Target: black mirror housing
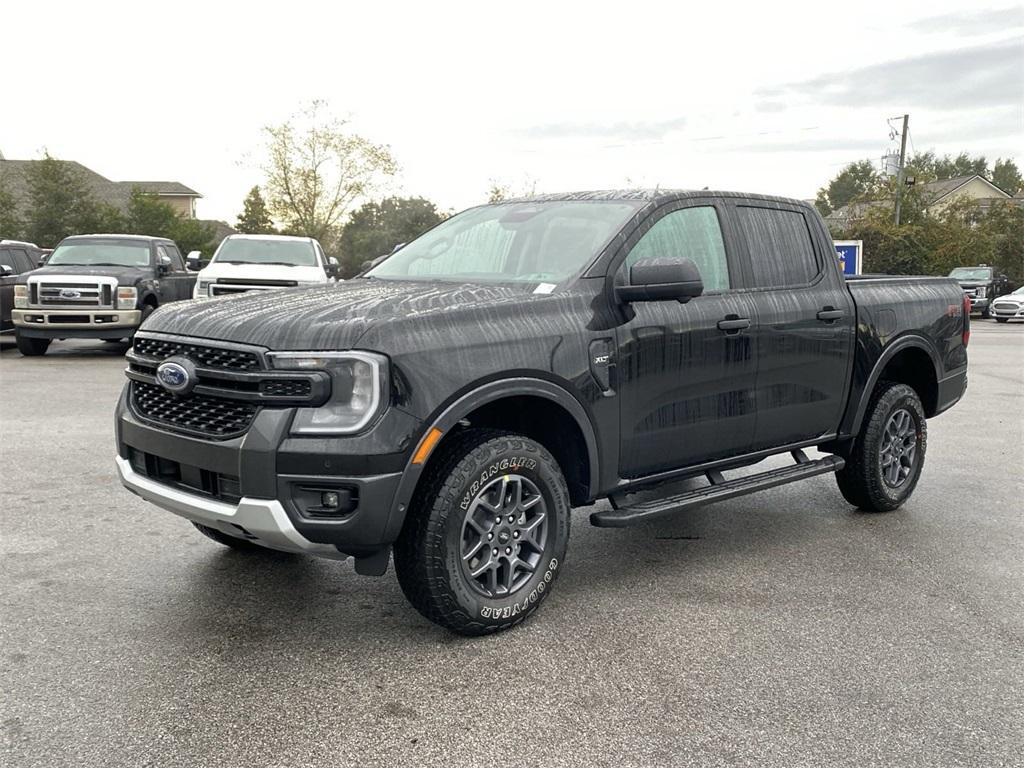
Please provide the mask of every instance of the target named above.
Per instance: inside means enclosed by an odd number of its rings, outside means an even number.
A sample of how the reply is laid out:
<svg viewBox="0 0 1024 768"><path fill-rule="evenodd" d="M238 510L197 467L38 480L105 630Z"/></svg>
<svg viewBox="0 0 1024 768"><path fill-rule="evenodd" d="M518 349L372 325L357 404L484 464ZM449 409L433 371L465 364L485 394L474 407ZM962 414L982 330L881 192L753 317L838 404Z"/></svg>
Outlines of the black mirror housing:
<svg viewBox="0 0 1024 768"><path fill-rule="evenodd" d="M620 302L655 301L675 300L684 303L703 293L703 284L699 270L691 259L673 257L671 258L653 258L641 259L630 267L630 283L626 285L616 285L615 290L616 297Z"/></svg>

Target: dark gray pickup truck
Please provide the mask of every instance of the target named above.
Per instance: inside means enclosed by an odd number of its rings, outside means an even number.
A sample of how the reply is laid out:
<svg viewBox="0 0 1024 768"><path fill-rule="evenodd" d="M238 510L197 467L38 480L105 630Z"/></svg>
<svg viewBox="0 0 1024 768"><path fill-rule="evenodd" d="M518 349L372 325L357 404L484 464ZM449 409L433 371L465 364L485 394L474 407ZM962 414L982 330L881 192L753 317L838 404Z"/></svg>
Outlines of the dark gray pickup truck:
<svg viewBox="0 0 1024 768"><path fill-rule="evenodd" d="M44 355L53 339L86 338L113 341L130 338L141 323L160 305L191 298L196 275L188 270L176 244L169 239L134 235L78 235L63 239L41 268L19 275L14 290L14 307L12 317L18 349L25 356Z"/></svg>
<svg viewBox="0 0 1024 768"><path fill-rule="evenodd" d="M911 496L924 468L927 421L959 401L967 383L968 306L957 282L946 278L842 277L831 240L815 209L799 201L735 193L628 191L544 196L475 208L448 219L358 278L340 284L161 307L145 324L128 355L127 383L117 408L117 465L123 484L137 495L187 519L213 540L242 550L264 547L340 559L354 556L358 573L384 574L392 551L399 582L412 604L429 619L462 634L483 634L515 625L539 606L566 565L571 509L609 499L589 516L596 526L629 526L815 475L835 473L842 498L866 511L895 510ZM733 472L776 454L792 456L792 464L750 474ZM685 477L694 479L689 490L657 490Z"/></svg>

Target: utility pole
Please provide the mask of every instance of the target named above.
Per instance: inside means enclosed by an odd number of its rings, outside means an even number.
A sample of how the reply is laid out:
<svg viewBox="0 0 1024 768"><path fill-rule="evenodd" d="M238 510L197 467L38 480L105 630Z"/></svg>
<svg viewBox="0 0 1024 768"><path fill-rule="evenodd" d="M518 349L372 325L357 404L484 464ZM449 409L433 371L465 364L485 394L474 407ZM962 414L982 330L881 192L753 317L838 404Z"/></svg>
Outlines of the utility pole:
<svg viewBox="0 0 1024 768"><path fill-rule="evenodd" d="M907 140L909 115L904 113L901 134L901 142L897 180L897 186L895 206L895 226L900 226L902 197L905 184L904 170L905 166Z"/></svg>

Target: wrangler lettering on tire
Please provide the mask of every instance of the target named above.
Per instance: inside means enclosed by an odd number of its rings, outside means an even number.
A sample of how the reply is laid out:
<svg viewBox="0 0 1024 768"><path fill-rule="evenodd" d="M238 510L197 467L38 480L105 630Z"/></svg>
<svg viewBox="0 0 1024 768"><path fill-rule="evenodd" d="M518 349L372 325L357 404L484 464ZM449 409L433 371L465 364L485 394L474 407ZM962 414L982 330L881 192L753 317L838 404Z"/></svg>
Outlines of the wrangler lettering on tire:
<svg viewBox="0 0 1024 768"><path fill-rule="evenodd" d="M401 588L414 607L428 619L467 636L486 634L517 624L538 608L551 589L568 544L570 503L567 487L559 465L544 447L524 436L492 430L470 429L453 437L432 460L394 550L396 570Z"/></svg>

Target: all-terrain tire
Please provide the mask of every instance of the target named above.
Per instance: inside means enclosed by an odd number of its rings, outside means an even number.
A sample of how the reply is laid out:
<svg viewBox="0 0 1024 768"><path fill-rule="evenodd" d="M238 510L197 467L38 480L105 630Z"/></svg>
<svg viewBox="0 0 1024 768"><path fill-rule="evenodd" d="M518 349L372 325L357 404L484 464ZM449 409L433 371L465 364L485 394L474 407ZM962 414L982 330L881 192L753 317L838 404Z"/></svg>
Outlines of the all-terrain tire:
<svg viewBox="0 0 1024 768"><path fill-rule="evenodd" d="M456 633L469 636L484 635L513 627L535 611L547 596L563 564L569 539L571 506L567 486L558 463L543 446L527 437L497 430L469 428L443 445L426 469L393 552L398 581L409 602L429 620ZM483 568L482 576L472 576L474 568ZM540 536L540 519L547 522Z"/></svg>
<svg viewBox="0 0 1024 768"><path fill-rule="evenodd" d="M193 522L194 527L201 532L205 536L218 543L233 549L246 551L264 549L257 544L250 541L225 534L218 530L195 522Z"/></svg>
<svg viewBox="0 0 1024 768"><path fill-rule="evenodd" d="M887 512L899 508L913 493L924 465L927 442L927 429L925 413L917 393L907 385L890 382L879 382L874 391L860 431L846 459L846 466L835 474L839 489L846 500L863 511L872 512ZM909 416L908 433L899 450L902 454L909 450L908 443L913 445L914 454L905 476L895 484L887 481L882 463L893 460L892 450L886 450L886 445L892 442L886 432L892 429L893 420L900 420L902 411Z"/></svg>
<svg viewBox="0 0 1024 768"><path fill-rule="evenodd" d="M16 344L20 353L24 356L41 356L45 354L51 342L52 339L24 337L16 330L15 337Z"/></svg>

